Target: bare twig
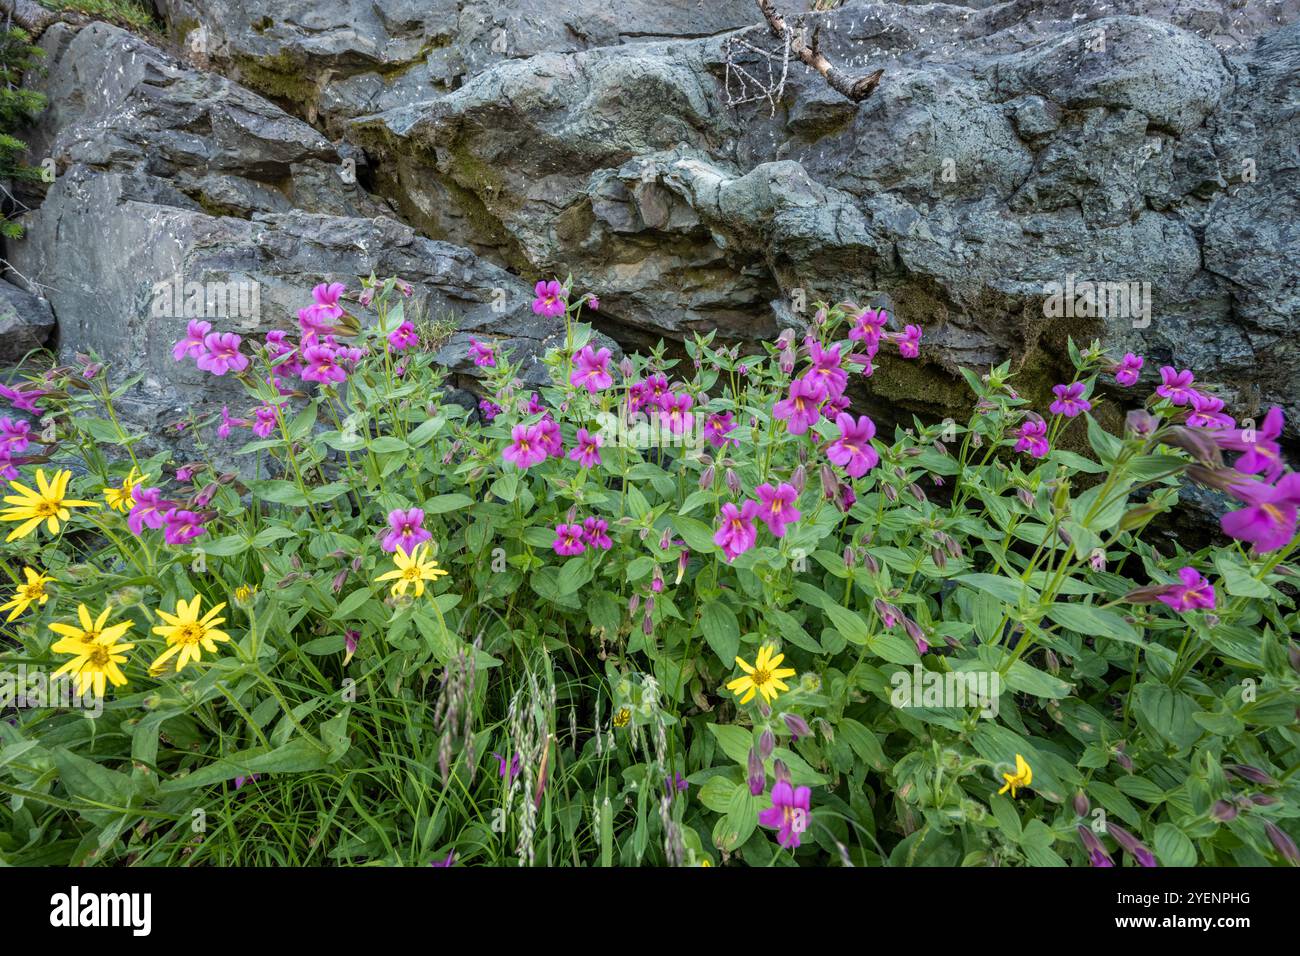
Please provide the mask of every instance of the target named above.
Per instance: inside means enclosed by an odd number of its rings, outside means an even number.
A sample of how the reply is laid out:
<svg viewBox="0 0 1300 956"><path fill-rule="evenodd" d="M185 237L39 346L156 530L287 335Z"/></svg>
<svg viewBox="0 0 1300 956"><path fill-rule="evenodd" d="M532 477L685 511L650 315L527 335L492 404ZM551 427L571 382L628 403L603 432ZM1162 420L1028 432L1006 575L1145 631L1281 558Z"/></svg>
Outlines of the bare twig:
<svg viewBox="0 0 1300 956"><path fill-rule="evenodd" d="M779 38L788 38L791 53L823 76L830 87L854 102L860 102L866 99L875 91L883 74L883 69L861 77L853 77L834 66L818 51L816 40L811 44L805 41L802 30L792 30L775 7L773 0L756 0L758 6L767 21L772 32Z"/></svg>

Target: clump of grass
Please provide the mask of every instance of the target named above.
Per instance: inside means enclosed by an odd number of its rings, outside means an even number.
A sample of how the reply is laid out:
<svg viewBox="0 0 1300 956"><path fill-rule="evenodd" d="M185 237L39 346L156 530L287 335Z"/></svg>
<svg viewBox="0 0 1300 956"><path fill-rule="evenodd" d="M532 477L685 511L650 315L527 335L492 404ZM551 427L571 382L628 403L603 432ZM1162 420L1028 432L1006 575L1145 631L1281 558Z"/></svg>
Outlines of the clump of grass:
<svg viewBox="0 0 1300 956"><path fill-rule="evenodd" d="M147 33L160 33L159 26L150 10L139 0L38 0L41 6L59 12L77 12L124 27Z"/></svg>

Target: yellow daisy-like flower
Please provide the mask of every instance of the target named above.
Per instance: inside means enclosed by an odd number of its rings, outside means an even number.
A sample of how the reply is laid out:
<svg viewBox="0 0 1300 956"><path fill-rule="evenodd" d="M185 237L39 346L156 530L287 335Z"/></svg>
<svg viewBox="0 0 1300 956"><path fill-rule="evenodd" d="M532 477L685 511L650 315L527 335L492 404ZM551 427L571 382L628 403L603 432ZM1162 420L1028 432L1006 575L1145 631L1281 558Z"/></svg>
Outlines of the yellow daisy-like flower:
<svg viewBox="0 0 1300 956"><path fill-rule="evenodd" d="M614 714L612 722L614 727L619 728L627 726L631 719L631 712L629 708L623 707Z"/></svg>
<svg viewBox="0 0 1300 956"><path fill-rule="evenodd" d="M741 697L740 704L749 703L757 690L768 704L777 697L779 692L789 691L789 687L783 682L782 678L792 676L797 672L791 668L778 668L784 657L783 653L772 656L775 648L769 645L765 645L759 649L754 666L751 666L738 656L735 660L737 664L746 674L730 682L725 686Z"/></svg>
<svg viewBox="0 0 1300 956"><path fill-rule="evenodd" d="M1032 783L1033 775L1030 767L1021 755L1017 753L1015 757L1016 769L1014 774L1004 773L1003 777L1006 782L997 793L1001 794L1010 790L1011 797L1015 799L1017 788L1028 788Z"/></svg>
<svg viewBox="0 0 1300 956"><path fill-rule="evenodd" d="M28 608L34 602L44 605L50 598L45 586L54 579L43 572L39 572L29 567L23 567L26 583L18 585L11 600L0 606L0 612L11 610L5 622L11 622Z"/></svg>
<svg viewBox="0 0 1300 956"><path fill-rule="evenodd" d="M141 474L134 465L120 487L113 487L101 489L108 507L113 510L125 513L134 506L134 489L147 479L149 475Z"/></svg>
<svg viewBox="0 0 1300 956"><path fill-rule="evenodd" d="M245 584L239 586L234 590L233 595L236 604L245 605L249 604L256 595L259 589L257 585L249 585Z"/></svg>
<svg viewBox="0 0 1300 956"><path fill-rule="evenodd" d="M130 620L106 626L112 605L107 606L97 619L92 620L90 613L84 604L79 604L78 611L80 627L59 623L50 624L50 629L63 637L52 645L51 649L56 653L72 655L72 659L63 664L52 676L56 677L70 673L76 676L76 694L83 694L92 686L97 697L103 697L107 681L119 687L127 682L119 666L126 661L125 653L134 647L134 643L117 643L132 625Z"/></svg>
<svg viewBox="0 0 1300 956"><path fill-rule="evenodd" d="M414 586L416 598L422 596L425 589L425 581L432 581L449 573L437 567L436 561L430 558L426 560L428 553L427 544L419 544L409 556L400 548L392 555L397 569L375 577L376 582L394 580L391 591L394 596L403 596L409 586Z"/></svg>
<svg viewBox="0 0 1300 956"><path fill-rule="evenodd" d="M200 648L214 655L217 651L216 643L230 641L229 635L216 628L226 619L215 616L226 606L225 602L212 606L203 617L199 616L201 596L197 595L188 603L182 599L178 601L174 615L159 609L156 613L167 625L154 627L152 632L166 638L169 647L149 666L150 673L155 675L161 672L166 662L176 655L175 669L178 673L191 661L196 662L200 661Z"/></svg>
<svg viewBox="0 0 1300 956"><path fill-rule="evenodd" d="M8 535L6 542L27 536L44 521L50 534L58 534L59 523L68 521L70 517L69 507L99 507L98 503L64 498L72 472L66 470L55 472L52 482L47 482L43 469L36 469L38 492L16 481L11 481L10 485L18 494L3 497L4 502L13 506L0 512L0 521L23 522Z"/></svg>

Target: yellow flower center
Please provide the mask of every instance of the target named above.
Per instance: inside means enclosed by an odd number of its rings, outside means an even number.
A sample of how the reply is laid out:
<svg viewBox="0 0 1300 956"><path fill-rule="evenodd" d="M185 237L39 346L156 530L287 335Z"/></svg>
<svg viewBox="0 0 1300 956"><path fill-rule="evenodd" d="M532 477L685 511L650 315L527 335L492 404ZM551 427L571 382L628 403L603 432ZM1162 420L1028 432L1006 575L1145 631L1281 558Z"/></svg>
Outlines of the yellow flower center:
<svg viewBox="0 0 1300 956"><path fill-rule="evenodd" d="M97 669L101 669L107 666L110 660L110 655L109 650L101 646L96 646L90 653L88 657L88 663Z"/></svg>
<svg viewBox="0 0 1300 956"><path fill-rule="evenodd" d="M176 642L188 645L196 644L201 640L205 633L205 628L196 622L189 622L179 625L174 633L174 638Z"/></svg>
<svg viewBox="0 0 1300 956"><path fill-rule="evenodd" d="M751 675L751 679L756 686L761 686L766 684L772 679L769 671L761 668L756 668L753 674Z"/></svg>
<svg viewBox="0 0 1300 956"><path fill-rule="evenodd" d="M418 581L421 577L421 570L418 566L412 565L403 570L402 574L403 580L410 581Z"/></svg>
<svg viewBox="0 0 1300 956"><path fill-rule="evenodd" d="M19 591L25 600L32 601L37 600L45 595L44 584L40 582L19 586Z"/></svg>
<svg viewBox="0 0 1300 956"><path fill-rule="evenodd" d="M35 515L43 518L47 518L56 514L58 509L58 503L47 499L42 499L35 505L33 510Z"/></svg>

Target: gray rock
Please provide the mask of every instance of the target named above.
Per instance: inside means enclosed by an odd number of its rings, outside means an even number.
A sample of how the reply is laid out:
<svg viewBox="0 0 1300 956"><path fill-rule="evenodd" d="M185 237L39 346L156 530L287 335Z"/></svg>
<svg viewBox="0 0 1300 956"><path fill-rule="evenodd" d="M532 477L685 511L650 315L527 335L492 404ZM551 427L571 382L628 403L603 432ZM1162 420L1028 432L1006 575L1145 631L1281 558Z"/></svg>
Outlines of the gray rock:
<svg viewBox="0 0 1300 956"><path fill-rule="evenodd" d="M795 303L887 296L900 320L925 326L927 363L882 371L870 384L878 400L934 410L963 400L952 367L1011 359L1034 370L1042 390L1064 367L1065 337L1093 338L1149 355L1148 370L1174 363L1219 386L1240 415L1277 402L1300 420L1294 349L1282 333L1296 322L1295 231L1297 115L1285 98L1300 76L1300 7L1292 0L1245 9L1208 0L1129 0L1081 5L1063 0L1016 0L1001 4L924 5L853 2L811 18L827 56L850 71L884 67L886 78L873 98L855 106L798 65L775 101L728 106L729 60L763 76L763 58L733 47L734 35L538 54L481 71L454 91L353 120L346 135L371 154L377 190L393 199L404 217L431 236L464 244L523 273L572 272L580 286L601 292L604 314L632 340L713 328L734 339L753 339L801 316ZM1139 310L1053 320L1043 308L1055 282L1129 283L1150 294L1150 319ZM1247 182L1239 170L1253 156L1259 174ZM754 46L771 41L757 28L742 35Z"/></svg>
<svg viewBox="0 0 1300 956"><path fill-rule="evenodd" d="M174 36L203 59L256 90L329 127L349 118L438 96L502 62L548 52L569 52L657 39L711 36L755 22L759 16L751 0L576 0L561 4L548 0L340 0L331 4L312 0L161 0L160 6Z"/></svg>
<svg viewBox="0 0 1300 956"><path fill-rule="evenodd" d="M0 280L0 362L13 363L21 361L30 353L46 346L55 328L55 320L49 304L46 300L30 293L7 281Z"/></svg>

